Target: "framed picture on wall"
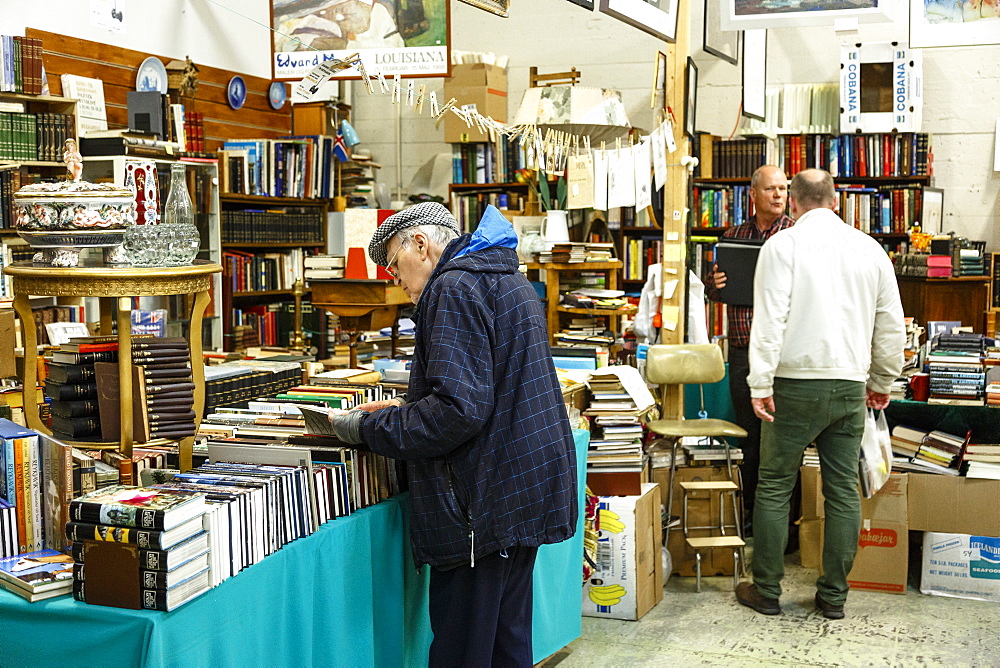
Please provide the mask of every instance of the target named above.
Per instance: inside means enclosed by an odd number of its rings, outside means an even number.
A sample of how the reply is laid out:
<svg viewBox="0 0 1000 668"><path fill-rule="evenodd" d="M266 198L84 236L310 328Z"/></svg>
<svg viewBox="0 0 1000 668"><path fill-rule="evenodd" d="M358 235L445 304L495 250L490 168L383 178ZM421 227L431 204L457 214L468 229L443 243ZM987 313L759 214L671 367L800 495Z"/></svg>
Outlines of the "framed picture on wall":
<svg viewBox="0 0 1000 668"><path fill-rule="evenodd" d="M368 75L373 76L380 72L385 76L427 77L446 76L450 73L450 17L448 0L423 0L419 3L410 3L404 8L401 3L385 3L345 2L341 0L316 0L306 3L289 0L271 0L271 24L274 30L272 45L272 78L279 81L300 80L322 62L359 53ZM358 70L353 68L337 72L333 79L359 78ZM490 4L500 4L500 0L490 0Z"/></svg>
<svg viewBox="0 0 1000 668"><path fill-rule="evenodd" d="M695 135L696 129L697 90L698 78L698 69L694 60L689 56L687 60L685 82L685 96L684 133L693 139Z"/></svg>
<svg viewBox="0 0 1000 668"><path fill-rule="evenodd" d="M1000 44L1000 7L996 2L980 1L963 3L922 0L909 0L909 46L915 47L976 46L994 44Z"/></svg>
<svg viewBox="0 0 1000 668"><path fill-rule="evenodd" d="M665 110L667 105L666 103L667 77L667 54L661 51L658 51L656 57L651 95L651 108L655 110Z"/></svg>
<svg viewBox="0 0 1000 668"><path fill-rule="evenodd" d="M672 43L676 41L679 0L600 0L600 11L619 19L650 34Z"/></svg>
<svg viewBox="0 0 1000 668"><path fill-rule="evenodd" d="M767 31L763 29L744 30L742 41L743 45L742 62L742 115L761 121L765 121L766 97L766 65Z"/></svg>
<svg viewBox="0 0 1000 668"><path fill-rule="evenodd" d="M779 2L762 2L758 0L719 0L721 11L721 26L723 30L736 30L756 28L801 27L824 25L832 25L837 19L855 19L862 23L895 21L900 8L906 0L850 0L846 2L836 2L809 0L783 0ZM822 6L834 6L830 9L816 9ZM912 2L923 2L923 0L908 0Z"/></svg>
<svg viewBox="0 0 1000 668"><path fill-rule="evenodd" d="M943 190L939 188L927 187L922 188L922 204L920 224L922 233L939 233L943 232Z"/></svg>
<svg viewBox="0 0 1000 668"><path fill-rule="evenodd" d="M508 12L510 0L459 0L462 2L505 18L509 16Z"/></svg>
<svg viewBox="0 0 1000 668"><path fill-rule="evenodd" d="M705 0L704 9L703 50L733 64L737 64L738 60L740 31L736 30L723 31L721 27L721 16L719 0Z"/></svg>

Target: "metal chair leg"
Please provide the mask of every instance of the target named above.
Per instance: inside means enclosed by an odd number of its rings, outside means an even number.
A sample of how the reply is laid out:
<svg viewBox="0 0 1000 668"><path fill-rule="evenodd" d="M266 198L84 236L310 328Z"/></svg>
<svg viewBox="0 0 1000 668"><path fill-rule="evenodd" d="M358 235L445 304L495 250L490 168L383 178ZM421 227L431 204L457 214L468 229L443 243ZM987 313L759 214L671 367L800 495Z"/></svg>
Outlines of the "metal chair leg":
<svg viewBox="0 0 1000 668"><path fill-rule="evenodd" d="M696 549L696 592L700 593L701 589L701 551Z"/></svg>
<svg viewBox="0 0 1000 668"><path fill-rule="evenodd" d="M739 579L742 572L742 568L743 564L742 560L740 556L740 550L734 550L733 554L734 560L734 590L739 583Z"/></svg>

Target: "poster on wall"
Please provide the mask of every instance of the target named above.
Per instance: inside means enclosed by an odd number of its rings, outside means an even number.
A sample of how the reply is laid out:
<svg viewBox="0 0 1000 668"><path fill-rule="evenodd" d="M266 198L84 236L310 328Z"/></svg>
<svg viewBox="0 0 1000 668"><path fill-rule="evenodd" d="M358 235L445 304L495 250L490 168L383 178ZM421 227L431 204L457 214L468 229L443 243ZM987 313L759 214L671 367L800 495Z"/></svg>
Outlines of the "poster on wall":
<svg viewBox="0 0 1000 668"><path fill-rule="evenodd" d="M358 53L368 74L380 72L385 76L427 77L448 75L450 71L449 36L449 0L275 0L271 0L273 36L272 53L273 79L278 80L300 80L320 63ZM359 74L354 67L337 73L335 79L358 78Z"/></svg>
<svg viewBox="0 0 1000 668"><path fill-rule="evenodd" d="M955 0L910 0L910 47L972 46L1000 44L1000 5L996 1L984 0L971 1Z"/></svg>
<svg viewBox="0 0 1000 668"><path fill-rule="evenodd" d="M837 19L854 19L862 23L893 21L897 13L897 5L906 0L785 0L775 1L753 0L721 0L721 30L739 30L757 28L801 27L833 24Z"/></svg>

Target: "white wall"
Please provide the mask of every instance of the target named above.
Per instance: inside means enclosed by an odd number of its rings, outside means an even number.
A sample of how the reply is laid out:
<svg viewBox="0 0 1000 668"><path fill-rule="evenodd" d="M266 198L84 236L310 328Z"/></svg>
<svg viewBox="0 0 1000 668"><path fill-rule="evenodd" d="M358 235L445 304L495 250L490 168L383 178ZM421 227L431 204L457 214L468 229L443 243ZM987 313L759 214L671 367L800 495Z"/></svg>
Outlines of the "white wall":
<svg viewBox="0 0 1000 668"><path fill-rule="evenodd" d="M589 12L565 0L518 0L512 4L512 17L505 20L452 0L452 47L463 50L491 51L510 56L509 83L510 113L514 112L527 85L527 69L534 64L546 72L578 67L584 85L621 89L632 124L648 129L653 125L648 100L655 52L662 48L662 42L603 14ZM924 50L924 130L933 134L935 185L945 188L945 229L988 242L990 249L1000 251L1000 173L992 172L993 133L1000 110L1000 44L973 48L936 48ZM127 33L122 37L92 26L89 15L90 0L0 0L0 34L22 34L26 26L176 58L190 55L196 63L269 77L269 0L116 0L116 6L125 12ZM839 41L831 27L769 30L767 84L836 82L839 63ZM691 44L699 69L698 129L728 136L737 121L740 92L740 69L700 51L702 0L692 0ZM395 187L395 110L386 97L358 92L354 96L356 129L377 160L385 165L381 180ZM404 108L402 119L402 183L406 187L415 171L433 155L450 150L431 121ZM906 21L862 27L853 41L907 40ZM429 88L443 91L442 79L425 79Z"/></svg>
<svg viewBox="0 0 1000 668"><path fill-rule="evenodd" d="M196 63L262 77L270 78L269 31L270 0L116 0L112 3L106 2L108 7L114 6L124 14L125 34L111 32L96 27L91 20L90 11L92 0L0 0L0 34L24 35L24 28L29 27L170 58L183 58L189 55Z"/></svg>

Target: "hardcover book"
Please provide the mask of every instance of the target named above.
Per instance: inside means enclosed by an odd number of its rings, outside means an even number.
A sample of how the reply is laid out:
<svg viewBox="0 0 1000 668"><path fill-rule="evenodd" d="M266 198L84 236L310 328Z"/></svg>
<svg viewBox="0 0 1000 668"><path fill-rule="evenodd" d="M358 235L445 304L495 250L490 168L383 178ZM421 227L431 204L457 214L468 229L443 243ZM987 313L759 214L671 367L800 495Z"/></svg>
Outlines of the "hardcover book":
<svg viewBox="0 0 1000 668"><path fill-rule="evenodd" d="M70 519L76 521L134 527L143 529L166 530L173 528L204 512L205 502L204 494L183 491L115 485L79 497L70 503Z"/></svg>
<svg viewBox="0 0 1000 668"><path fill-rule="evenodd" d="M70 556L51 549L45 549L0 559L0 585L12 592L22 596L56 590L61 590L66 594L71 586L73 561Z"/></svg>
<svg viewBox="0 0 1000 668"><path fill-rule="evenodd" d="M86 540L126 543L135 545L142 549L166 550L203 531L202 516L197 516L170 530L165 531L143 530L130 527L116 526L85 522L69 521L65 527L65 536L71 542L80 542Z"/></svg>

